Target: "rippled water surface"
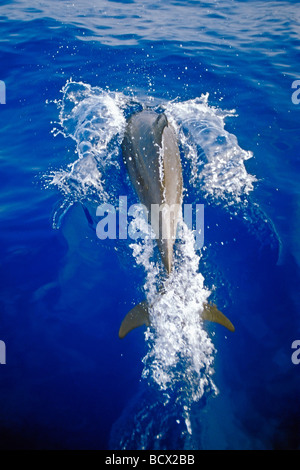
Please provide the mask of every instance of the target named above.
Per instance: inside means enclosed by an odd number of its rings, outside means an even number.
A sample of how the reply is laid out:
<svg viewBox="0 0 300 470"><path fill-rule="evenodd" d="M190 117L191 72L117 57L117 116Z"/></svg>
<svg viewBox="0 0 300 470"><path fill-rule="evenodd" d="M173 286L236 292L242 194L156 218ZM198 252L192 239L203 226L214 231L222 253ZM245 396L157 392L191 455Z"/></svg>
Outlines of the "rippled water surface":
<svg viewBox="0 0 300 470"><path fill-rule="evenodd" d="M292 361L292 342L300 339L299 322L300 208L299 169L300 104L293 100L293 82L300 79L300 8L298 2L234 1L80 1L7 0L0 4L0 78L6 85L6 104L0 104L0 209L1 239L0 338L6 345L6 364L0 364L0 447L4 449L299 449L299 365ZM106 203L118 207L121 196L127 196L129 205L138 202L122 161L121 145L128 116L146 107L165 113L178 136L183 170L184 204L204 204L203 247L195 243L195 226L181 225L181 238L176 242L173 273L166 277L154 239L99 239L96 234L98 204ZM146 298L150 306L151 327L134 330L123 341L118 338L119 325L129 309ZM199 312L207 300L215 303L235 325L233 334L220 325L200 321ZM144 218L138 214L130 220L134 227L144 228Z"/></svg>

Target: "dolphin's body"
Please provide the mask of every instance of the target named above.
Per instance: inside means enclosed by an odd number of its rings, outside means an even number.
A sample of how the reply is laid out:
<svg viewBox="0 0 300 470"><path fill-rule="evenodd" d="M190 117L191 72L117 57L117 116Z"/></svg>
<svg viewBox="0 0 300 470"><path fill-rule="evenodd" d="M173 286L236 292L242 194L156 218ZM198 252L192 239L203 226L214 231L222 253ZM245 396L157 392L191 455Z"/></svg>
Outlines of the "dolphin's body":
<svg viewBox="0 0 300 470"><path fill-rule="evenodd" d="M154 229L162 260L169 275L171 273L173 261L173 249L176 236L176 230L178 223L182 216L182 200L183 182L181 160L175 131L169 124L164 113L159 114L151 110L144 110L133 115L128 121L122 145L123 159L132 183L141 202L151 214L152 205L173 209L165 216L163 210L161 220L153 226L153 222L151 218L151 224ZM127 314L122 323L119 332L119 337L123 338L131 330L143 324L149 325L148 304L144 301L135 307ZM222 324L234 332L233 324L213 305L205 304L201 314L202 318ZM167 233L169 237L164 237Z"/></svg>
<svg viewBox="0 0 300 470"><path fill-rule="evenodd" d="M122 145L123 159L136 192L141 202L152 216L151 222L155 232L162 260L168 273L172 271L173 247L176 236L176 230L178 222L182 214L182 170L179 150L175 132L169 125L165 114L159 114L149 110L145 110L132 116L128 122ZM154 214L151 210L154 205L163 210L173 209L166 216L156 220L155 229L152 218L159 213Z"/></svg>

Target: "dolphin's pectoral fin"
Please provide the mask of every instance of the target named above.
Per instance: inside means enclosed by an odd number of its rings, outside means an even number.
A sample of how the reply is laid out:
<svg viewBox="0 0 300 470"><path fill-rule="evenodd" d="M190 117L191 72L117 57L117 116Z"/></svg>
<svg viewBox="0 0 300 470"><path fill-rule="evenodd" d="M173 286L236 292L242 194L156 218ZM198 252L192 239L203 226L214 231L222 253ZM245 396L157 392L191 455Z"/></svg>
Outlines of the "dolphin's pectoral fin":
<svg viewBox="0 0 300 470"><path fill-rule="evenodd" d="M121 324L119 331L119 338L124 338L129 332L138 327L144 325L149 326L150 322L149 320L148 305L146 301L142 301L141 303L137 305L131 310L127 314Z"/></svg>
<svg viewBox="0 0 300 470"><path fill-rule="evenodd" d="M221 312L220 312L214 304L211 304L205 303L203 307L203 310L201 316L203 320L207 320L213 322L218 323L222 325L232 332L234 332L235 328L229 319Z"/></svg>

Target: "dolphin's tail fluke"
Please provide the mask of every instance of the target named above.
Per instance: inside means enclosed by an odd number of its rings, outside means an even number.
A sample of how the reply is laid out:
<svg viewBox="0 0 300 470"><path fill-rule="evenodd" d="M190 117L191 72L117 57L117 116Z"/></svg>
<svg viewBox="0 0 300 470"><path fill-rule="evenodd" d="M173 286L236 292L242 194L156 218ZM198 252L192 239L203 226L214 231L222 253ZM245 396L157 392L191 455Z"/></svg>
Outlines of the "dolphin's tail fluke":
<svg viewBox="0 0 300 470"><path fill-rule="evenodd" d="M128 312L121 324L119 331L119 338L124 338L129 332L138 327L144 325L149 326L150 324L149 318L148 305L146 301L143 301Z"/></svg>
<svg viewBox="0 0 300 470"><path fill-rule="evenodd" d="M230 331L233 332L235 331L235 328L229 319L220 311L217 308L214 304L211 304L205 303L201 315L202 320L206 320L223 325L225 327Z"/></svg>
<svg viewBox="0 0 300 470"><path fill-rule="evenodd" d="M150 326L149 312L148 305L146 301L144 301L132 308L125 317L120 327L119 334L119 338L124 338L129 332L138 327L143 325ZM229 331L234 332L235 328L229 319L221 312L217 308L214 304L204 303L203 310L200 315L203 320L205 320L220 324L229 330Z"/></svg>

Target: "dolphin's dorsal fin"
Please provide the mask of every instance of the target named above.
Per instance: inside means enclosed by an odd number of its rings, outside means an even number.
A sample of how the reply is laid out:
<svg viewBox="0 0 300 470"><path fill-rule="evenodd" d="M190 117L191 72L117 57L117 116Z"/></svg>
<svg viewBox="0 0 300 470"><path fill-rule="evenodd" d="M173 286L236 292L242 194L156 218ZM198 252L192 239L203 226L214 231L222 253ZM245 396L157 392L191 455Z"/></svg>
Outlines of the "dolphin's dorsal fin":
<svg viewBox="0 0 300 470"><path fill-rule="evenodd" d="M222 325L232 332L234 332L235 328L229 319L221 312L220 312L214 304L211 304L205 303L203 307L203 311L201 315L202 319L221 324Z"/></svg>
<svg viewBox="0 0 300 470"><path fill-rule="evenodd" d="M162 114L159 114L155 122L155 126L154 126L158 135L161 137L163 133L164 128L168 126L168 122L165 114L164 113L160 113Z"/></svg>
<svg viewBox="0 0 300 470"><path fill-rule="evenodd" d="M119 338L124 338L129 332L138 327L144 325L149 326L150 322L149 320L148 305L146 301L142 301L142 302L129 311L125 317L120 327L119 332Z"/></svg>

